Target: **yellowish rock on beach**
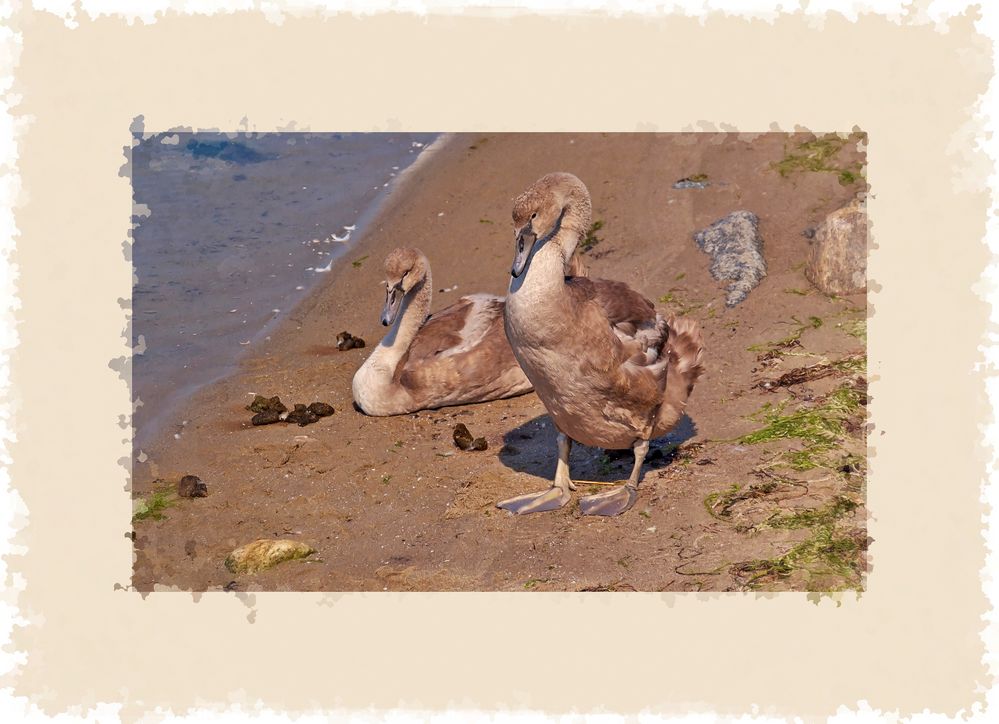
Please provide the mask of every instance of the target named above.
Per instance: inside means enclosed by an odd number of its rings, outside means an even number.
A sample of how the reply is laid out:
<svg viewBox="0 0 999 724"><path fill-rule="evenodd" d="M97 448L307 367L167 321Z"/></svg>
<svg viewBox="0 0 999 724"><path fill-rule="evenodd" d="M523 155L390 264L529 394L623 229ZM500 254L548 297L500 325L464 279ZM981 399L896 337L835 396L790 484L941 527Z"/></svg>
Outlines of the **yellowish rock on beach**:
<svg viewBox="0 0 999 724"><path fill-rule="evenodd" d="M253 573L270 568L282 562L306 557L316 552L313 548L303 543L289 540L281 540L261 539L240 547L231 552L223 563L229 571L236 574L243 573Z"/></svg>

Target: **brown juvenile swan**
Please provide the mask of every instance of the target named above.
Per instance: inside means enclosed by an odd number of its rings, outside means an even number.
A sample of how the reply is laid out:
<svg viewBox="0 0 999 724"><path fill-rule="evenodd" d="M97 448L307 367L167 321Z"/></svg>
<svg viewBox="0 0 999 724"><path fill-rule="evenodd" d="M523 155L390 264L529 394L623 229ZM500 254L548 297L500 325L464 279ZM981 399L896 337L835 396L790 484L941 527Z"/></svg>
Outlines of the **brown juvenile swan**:
<svg viewBox="0 0 999 724"><path fill-rule="evenodd" d="M702 371L702 337L695 321L667 319L657 314L651 302L621 282L565 275L566 265L591 223L590 196L582 181L568 173L552 173L540 179L514 201L513 219L516 230L516 250L505 314L505 329L514 353L548 411L558 433L558 462L552 488L502 501L498 506L519 514L556 509L568 503L575 485L569 476L569 455L572 441L608 449L634 448L635 464L627 484L580 499L581 513L593 515L618 515L633 506L649 441L666 433L682 418L689 394Z"/></svg>
<svg viewBox="0 0 999 724"><path fill-rule="evenodd" d="M463 297L453 305L430 316L432 284L429 262L418 249L398 248L386 257L386 301L381 317L382 324L392 328L354 376L352 385L354 401L365 414L380 416L410 413L418 410L486 401L521 394L531 390L531 385L513 355L503 330L504 298L480 293Z"/></svg>

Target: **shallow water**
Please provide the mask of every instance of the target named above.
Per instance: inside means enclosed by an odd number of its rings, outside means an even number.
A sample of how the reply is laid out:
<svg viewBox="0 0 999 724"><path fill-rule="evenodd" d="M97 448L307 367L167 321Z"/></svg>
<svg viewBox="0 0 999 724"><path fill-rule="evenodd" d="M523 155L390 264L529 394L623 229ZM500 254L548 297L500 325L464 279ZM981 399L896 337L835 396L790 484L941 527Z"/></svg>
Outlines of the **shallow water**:
<svg viewBox="0 0 999 724"><path fill-rule="evenodd" d="M173 418L178 405L200 387L226 374L254 341L265 338L275 321L288 313L361 234L401 173L436 136L410 133L327 134L311 133L221 134L164 133L145 139L133 148L132 177L136 218L132 251L135 279L133 289L133 343L138 349L133 361L134 445L138 451L166 426L182 429L184 421Z"/></svg>

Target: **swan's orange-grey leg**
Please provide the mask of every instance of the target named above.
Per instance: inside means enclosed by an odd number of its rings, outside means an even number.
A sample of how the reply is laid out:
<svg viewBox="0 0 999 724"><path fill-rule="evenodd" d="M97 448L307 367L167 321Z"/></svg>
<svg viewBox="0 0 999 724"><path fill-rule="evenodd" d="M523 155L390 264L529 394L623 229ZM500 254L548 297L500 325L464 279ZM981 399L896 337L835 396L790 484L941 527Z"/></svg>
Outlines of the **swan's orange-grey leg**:
<svg viewBox="0 0 999 724"><path fill-rule="evenodd" d="M569 456L571 449L571 440L564 433L558 432L558 461L554 480L551 488L546 490L519 496L498 503L497 507L519 514L548 511L560 508L566 504L571 498L570 489L575 491L576 487L569 475Z"/></svg>
<svg viewBox="0 0 999 724"><path fill-rule="evenodd" d="M634 467L631 476L626 484L605 492L584 497L580 501L580 510L585 515L595 515L612 516L620 514L631 508L637 497L637 491L641 474L641 468L649 448L649 440L639 440L633 447L635 458Z"/></svg>

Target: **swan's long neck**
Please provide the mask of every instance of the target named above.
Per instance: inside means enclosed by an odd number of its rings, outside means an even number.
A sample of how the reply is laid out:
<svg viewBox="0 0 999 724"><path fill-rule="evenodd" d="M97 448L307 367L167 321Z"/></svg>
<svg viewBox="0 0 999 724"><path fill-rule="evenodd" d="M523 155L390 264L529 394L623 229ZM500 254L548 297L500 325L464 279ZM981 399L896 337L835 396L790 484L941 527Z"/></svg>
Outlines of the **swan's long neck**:
<svg viewBox="0 0 999 724"><path fill-rule="evenodd" d="M559 295L564 286L566 270L576 248L588 229L591 215L589 198L572 195L568 199L559 224L553 235L542 243L536 244L521 278L512 280L510 286L510 299L516 306L543 303L553 295Z"/></svg>
<svg viewBox="0 0 999 724"><path fill-rule="evenodd" d="M383 338L375 352L378 356L379 362L394 370L395 366L406 353L430 312L432 300L432 281L429 270L424 279L412 288L404 297L398 316L389 333Z"/></svg>

